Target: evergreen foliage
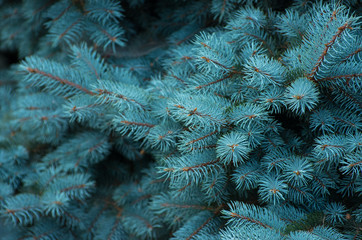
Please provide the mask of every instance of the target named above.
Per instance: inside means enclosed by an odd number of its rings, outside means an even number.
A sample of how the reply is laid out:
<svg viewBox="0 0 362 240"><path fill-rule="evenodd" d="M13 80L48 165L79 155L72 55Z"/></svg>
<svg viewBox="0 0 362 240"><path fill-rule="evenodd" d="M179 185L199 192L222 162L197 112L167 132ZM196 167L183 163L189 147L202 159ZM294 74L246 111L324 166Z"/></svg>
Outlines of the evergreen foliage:
<svg viewBox="0 0 362 240"><path fill-rule="evenodd" d="M362 239L362 52L361 7L357 0L323 1L276 1L234 0L166 1L134 0L116 1L106 0L0 1L0 50L18 54L19 62L0 72L0 234L9 239L181 239L194 240L264 239L277 240Z"/></svg>

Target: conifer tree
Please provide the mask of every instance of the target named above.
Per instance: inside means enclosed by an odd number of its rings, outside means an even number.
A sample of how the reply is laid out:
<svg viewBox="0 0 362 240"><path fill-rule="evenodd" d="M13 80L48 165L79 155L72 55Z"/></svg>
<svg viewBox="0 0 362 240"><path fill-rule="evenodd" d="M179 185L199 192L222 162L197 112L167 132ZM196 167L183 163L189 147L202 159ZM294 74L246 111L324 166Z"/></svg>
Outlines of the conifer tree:
<svg viewBox="0 0 362 240"><path fill-rule="evenodd" d="M21 1L0 1L0 50L18 54L18 62L0 72L0 234L9 239L171 239L206 240L253 239L318 240L362 239L362 51L361 9L357 0L333 1L295 1L288 2L244 0L157 1L137 0L118 1L104 0L25 0Z"/></svg>

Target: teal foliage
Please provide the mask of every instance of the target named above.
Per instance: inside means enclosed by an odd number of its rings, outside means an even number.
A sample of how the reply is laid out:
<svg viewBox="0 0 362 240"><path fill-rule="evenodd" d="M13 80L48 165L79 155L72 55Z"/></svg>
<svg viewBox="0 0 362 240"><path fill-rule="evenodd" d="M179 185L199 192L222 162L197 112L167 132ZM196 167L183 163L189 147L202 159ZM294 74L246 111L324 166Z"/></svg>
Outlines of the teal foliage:
<svg viewBox="0 0 362 240"><path fill-rule="evenodd" d="M0 235L10 239L185 239L189 240L270 239L287 240L362 239L362 93L362 51L361 8L356 1L266 1L244 0L156 1L134 0L114 1L108 0L0 1L0 57L5 53L18 53L18 61L0 72Z"/></svg>

